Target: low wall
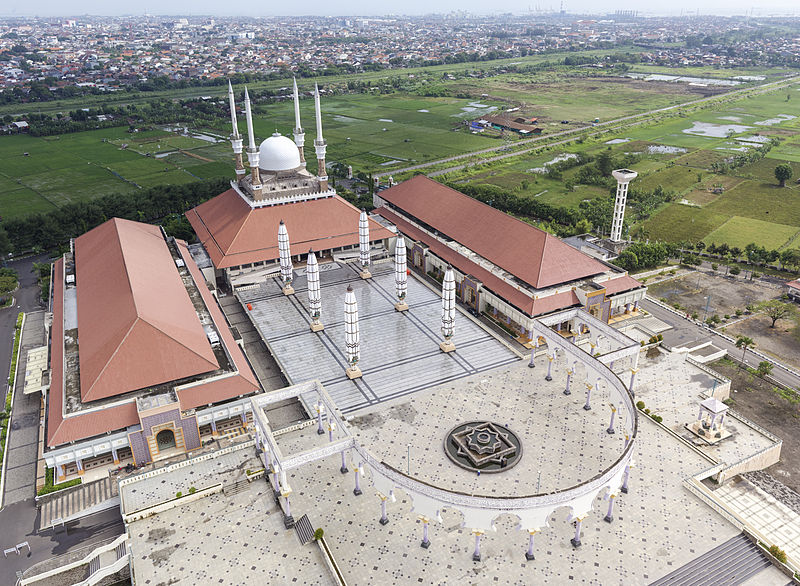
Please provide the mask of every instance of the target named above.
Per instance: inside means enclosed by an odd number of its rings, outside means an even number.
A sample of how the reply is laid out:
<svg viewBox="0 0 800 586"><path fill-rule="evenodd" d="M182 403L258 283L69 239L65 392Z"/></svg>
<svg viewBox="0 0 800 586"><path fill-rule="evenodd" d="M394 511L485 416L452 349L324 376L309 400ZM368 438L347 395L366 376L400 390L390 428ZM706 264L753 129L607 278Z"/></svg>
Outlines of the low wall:
<svg viewBox="0 0 800 586"><path fill-rule="evenodd" d="M165 502L145 508L123 516L123 522L129 523L181 506L185 505L214 494L222 492L223 488L223 484L219 483L199 490L193 493L171 499Z"/></svg>
<svg viewBox="0 0 800 586"><path fill-rule="evenodd" d="M726 480L743 473L762 470L776 463L780 460L780 455L782 444L782 440L720 471L716 481L722 485Z"/></svg>
<svg viewBox="0 0 800 586"><path fill-rule="evenodd" d="M687 355L685 360L688 362L719 381L719 383L714 389L714 397L721 401L729 398L731 389L731 380L706 365Z"/></svg>

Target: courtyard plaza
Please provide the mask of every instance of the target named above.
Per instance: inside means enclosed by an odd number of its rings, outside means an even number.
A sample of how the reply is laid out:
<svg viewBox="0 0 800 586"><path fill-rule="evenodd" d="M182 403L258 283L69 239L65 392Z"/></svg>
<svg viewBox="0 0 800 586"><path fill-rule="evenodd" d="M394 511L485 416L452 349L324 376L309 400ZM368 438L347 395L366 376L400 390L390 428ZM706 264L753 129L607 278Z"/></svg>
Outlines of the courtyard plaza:
<svg viewBox="0 0 800 586"><path fill-rule="evenodd" d="M415 278L408 278L408 311L396 312L394 265L390 262L372 263L372 279L360 279L356 265L332 262L319 264L323 331L311 332L305 271L302 267L295 267L294 295L284 296L279 277L272 277L257 285L237 290L237 294L259 332L291 384L319 378L342 412L347 413L443 383L519 361L521 356L466 314L458 313L454 339L458 352L446 354L439 351L441 320L441 296ZM352 286L357 299L360 331L360 360L358 364L363 374L360 379L351 380L346 377L347 360L345 349L344 298L348 285Z"/></svg>
<svg viewBox="0 0 800 586"><path fill-rule="evenodd" d="M697 419L700 402L709 397L715 386L715 377L686 360L686 353L672 353L659 350L653 357L641 356L639 363L640 369L636 376L634 391L637 400L642 400L651 411L663 417L663 424L694 444L717 461L731 465L775 443L774 439L766 435L760 430L728 414L723 425L733 436L712 446L702 441L683 426ZM735 383L730 394L735 392ZM717 388L722 381L717 380Z"/></svg>
<svg viewBox="0 0 800 586"><path fill-rule="evenodd" d="M440 523L431 519L428 550L420 547L424 528L409 499L400 489L387 505L388 525L380 524L381 500L367 477L360 480L363 494L354 496L354 462L347 459L348 473L343 474L338 453L288 472L295 520L307 513L313 526L321 529L349 584L528 584L533 583L648 584L737 535L739 531L681 486L684 479L708 467L708 461L644 416L634 445L635 464L630 473L629 493L618 496L612 524L602 521L609 502L598 494L592 512L583 520L580 549L569 543L575 529L567 508L558 508L535 536L534 561L524 559L529 537L512 514L498 517L494 529L482 535L481 562L471 561L475 538L457 511L443 509ZM589 413L575 395L563 396L562 380L544 381L547 357L539 357L533 370L520 365L484 373L354 413L348 427L357 440L391 466L448 489L495 494L535 494L541 467L541 493L567 487L576 479L589 479L605 462L589 462L623 445L621 434L607 434L606 411L600 394ZM135 576L158 581L157 575L194 581L199 574L209 583L254 583L264 576L286 583L327 583L315 544L301 546L293 530L286 530L270 489L262 479L249 483L247 490L224 501L221 493L129 524ZM522 438L523 458L516 467L497 474L470 475L448 460L441 445L452 423L476 417L508 424ZM261 467L250 443L236 455L225 454L223 464L207 464L204 483L236 481L227 470ZM202 486L195 465L143 480L141 484L163 486L150 504L190 485ZM302 430L287 430L276 437L285 455L330 441L329 433L318 434L316 423ZM786 577L772 566L758 574L758 584L786 584Z"/></svg>

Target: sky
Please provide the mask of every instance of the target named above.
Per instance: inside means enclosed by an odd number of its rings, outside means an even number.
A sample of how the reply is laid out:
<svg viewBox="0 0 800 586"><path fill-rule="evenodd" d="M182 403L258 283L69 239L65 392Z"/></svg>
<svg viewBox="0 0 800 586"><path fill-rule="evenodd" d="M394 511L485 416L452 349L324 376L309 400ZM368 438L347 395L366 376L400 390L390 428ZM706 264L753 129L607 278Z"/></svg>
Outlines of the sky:
<svg viewBox="0 0 800 586"><path fill-rule="evenodd" d="M235 5L213 0L143 0L135 3L118 0L40 0L34 2L7 1L0 8L0 16L72 16L85 14L106 15L141 14L145 13L165 15L272 16L293 15L364 15L447 13L451 11L464 10L478 15L493 12L508 12L519 13L538 10L549 11L559 9L561 0L508 0L498 5L482 0L406 0L402 2L382 0L373 0L368 3L363 0L303 0L285 3L274 0L255 2L240 2ZM796 0L672 0L668 2L645 2L633 0L564 0L565 10L570 13L585 13L598 14L620 10L636 10L645 15L679 15L683 13L695 13L699 10L701 14L742 15L752 10L754 15L792 14L800 16L800 2Z"/></svg>

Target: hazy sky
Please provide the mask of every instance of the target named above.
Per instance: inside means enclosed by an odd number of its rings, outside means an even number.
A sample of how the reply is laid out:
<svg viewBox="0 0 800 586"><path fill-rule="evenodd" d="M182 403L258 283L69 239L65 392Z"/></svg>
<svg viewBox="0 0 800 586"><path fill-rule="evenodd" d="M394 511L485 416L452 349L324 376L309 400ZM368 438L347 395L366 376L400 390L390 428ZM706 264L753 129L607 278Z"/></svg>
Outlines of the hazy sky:
<svg viewBox="0 0 800 586"><path fill-rule="evenodd" d="M107 15L131 14L214 15L245 15L262 16L285 15L380 15L392 13L419 14L465 10L479 14L497 11L520 13L529 10L558 10L561 0L510 0L496 4L482 0L407 0L402 2L382 0L367 2L355 0L301 0L297 2L282 2L274 0L255 2L239 2L233 5L227 2L207 0L143 0L136 2L113 0L40 0L36 2L21 2L17 0L6 0L0 8L0 15L39 16L58 16L88 14ZM796 0L673 0L669 2L645 2L633 0L564 0L566 11L574 13L600 13L631 8L645 14L678 14L699 11L704 14L744 14L752 9L754 15L786 14L800 15L800 3Z"/></svg>

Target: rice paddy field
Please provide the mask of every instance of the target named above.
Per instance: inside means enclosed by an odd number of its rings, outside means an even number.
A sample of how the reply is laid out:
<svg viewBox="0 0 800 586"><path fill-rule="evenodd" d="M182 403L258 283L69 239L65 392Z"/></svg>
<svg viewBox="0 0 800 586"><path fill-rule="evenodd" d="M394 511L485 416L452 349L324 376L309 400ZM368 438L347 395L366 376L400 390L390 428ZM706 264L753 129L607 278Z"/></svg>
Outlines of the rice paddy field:
<svg viewBox="0 0 800 586"><path fill-rule="evenodd" d="M675 193L677 197L635 228L645 238L673 241L725 242L740 247L752 242L771 248L800 247L800 131L800 85L746 99L723 98L711 108L655 114L643 124L616 131L599 128L600 135L490 163L479 163L445 178L456 182L492 184L550 204L577 208L581 202L609 194L606 188L574 184L580 167L564 170L560 178L551 178L536 171L562 156L578 153L593 156L609 148L616 155L637 154L633 167L640 175L632 186L647 190L660 186ZM520 115L535 116L545 135L572 128L584 128L593 133L593 119L609 120L703 98L705 89L681 83L627 79L583 71L568 75L561 71L530 74L507 73L490 77L440 82L454 97L425 97L409 91L383 95L355 94L324 96L322 106L328 161L352 165L355 172L385 172L505 144L512 146L520 138L512 133L472 133L466 123L502 109L519 108ZM233 157L227 138L230 128L225 118L216 125L200 129L157 129L129 134L126 127L39 138L24 135L0 136L0 217L13 217L52 209L71 201L85 201L109 193L125 193L156 185L185 183L199 179L233 176ZM256 106L255 132L261 141L276 131L290 136L295 122L291 102ZM775 136L782 141L764 159L721 175L710 171L712 165ZM306 158L313 162L315 130L312 99L305 98L300 107L306 134ZM670 74L721 77L758 74L752 71L696 71L685 69ZM774 167L784 161L793 166L793 178L781 189L774 178ZM768 70L763 73L771 80L785 72ZM301 91L308 92L312 86L301 82Z"/></svg>

